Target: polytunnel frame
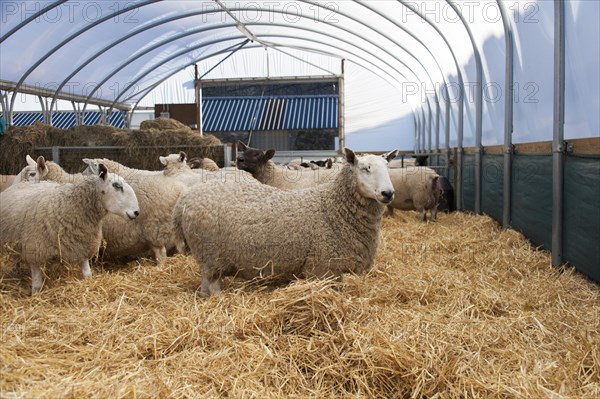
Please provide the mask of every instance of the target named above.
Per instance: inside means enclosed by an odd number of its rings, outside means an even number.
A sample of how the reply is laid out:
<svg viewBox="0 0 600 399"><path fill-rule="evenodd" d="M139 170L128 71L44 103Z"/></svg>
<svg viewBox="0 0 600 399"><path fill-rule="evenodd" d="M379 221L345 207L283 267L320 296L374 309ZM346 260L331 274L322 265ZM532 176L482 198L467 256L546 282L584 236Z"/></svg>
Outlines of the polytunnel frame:
<svg viewBox="0 0 600 399"><path fill-rule="evenodd" d="M393 70L399 72L407 81L409 80L394 67L379 57L359 46L353 43L328 33L305 27L297 27L287 24L275 23L271 23L267 26L279 26L285 28L290 28L308 31L321 35L334 38L371 55L375 58L384 63ZM381 46L369 39L357 34L350 30L324 20L318 20L322 23L340 29L365 41L378 48L385 54L389 55L410 71L414 75L417 81L421 82L420 78L409 66L396 56ZM384 37L399 47L415 59L419 64L433 84L433 80L424 66L409 50L387 35L367 25L363 22L345 13L339 13L347 18L354 21ZM105 77L88 96L89 99L111 76L129 64L124 64L111 74ZM161 44L157 43L140 54L136 55L136 58L129 60L131 62L140 57L161 46ZM290 13L280 10L276 10L262 9L258 8L257 11L262 11L276 13L284 15L290 15ZM188 31L183 34L168 38L172 41L193 34L194 31ZM245 9L237 7L218 11L212 11L213 13L220 12L242 11ZM268 24L251 22L242 25L247 26L262 26ZM222 24L215 27L206 28L206 30L215 29L219 29L230 25L228 24ZM432 118L432 112L428 97L427 99L430 118ZM436 91L435 98L439 108L439 102ZM164 40L163 45L168 44L168 40ZM237 22L232 26L240 26ZM431 135L431 126L428 131ZM299 16L302 19L307 17ZM307 2L309 5L314 3ZM251 35L256 38L257 36ZM125 92L125 89L121 93Z"/></svg>
<svg viewBox="0 0 600 399"><path fill-rule="evenodd" d="M141 7L161 1L159 0L147 0L141 3L137 3L120 9L85 26L75 32L54 47L30 67L21 77L14 88L14 92L11 98L10 106L8 114L8 120L9 124L12 124L12 115L17 94L25 79L40 65L51 56L59 49L81 34L94 27L97 26L106 21L122 14ZM63 3L58 2L57 1L55 4L57 6ZM32 22L29 19L27 23ZM8 34L5 39L9 37Z"/></svg>
<svg viewBox="0 0 600 399"><path fill-rule="evenodd" d="M62 47L68 42L80 34L109 19L124 12L147 5L154 3L155 1L148 1L141 4L137 4L134 6L129 7L111 14L89 25L83 27L77 32L53 48L53 50L40 59L27 71L25 75L21 77L20 82L21 84L25 78L52 54L57 50ZM421 66L433 84L433 80L427 70L413 54L404 47L388 36L377 30L367 25L363 22L346 14L342 14L346 17L374 31L380 35L386 38L401 48L412 56ZM414 74L418 81L421 81L418 75L409 67L399 59L389 52L379 46L378 46L384 53L390 55L406 67ZM63 2L57 2L39 12L40 14L62 3ZM180 16L176 18L171 18L161 22L165 23L171 20L183 18L191 15L187 14L188 15ZM353 32L345 31L349 32L364 40L374 44L369 40ZM17 91L16 89L11 102L11 112L14 105L15 96ZM84 65L81 65L79 69L72 74L71 77L85 67L89 62ZM304 0L305 3L318 6L318 7L325 8L317 3L312 3ZM84 111L87 104L91 99L91 95L89 95L84 106ZM430 119L432 118L431 107L428 98L428 106L430 113ZM435 92L436 96L436 101L438 108L439 113L439 101L437 98L437 92ZM20 27L34 19L33 17L31 19L22 23ZM396 68L390 66L392 70L396 70ZM243 9L230 9L234 11ZM326 35L323 31L318 33ZM133 36L129 34L126 38ZM269 12L274 10L265 10ZM278 10L279 14L283 12ZM431 127L429 130L431 136ZM227 12L227 8L223 11ZM12 112L9 113L12 117ZM322 21L321 22L326 23L326 21ZM155 24L151 27L157 26ZM106 50L100 52L104 53ZM141 31L137 31L139 34ZM10 35L6 35L7 38ZM97 54L98 57L101 54ZM54 99L57 96L53 96Z"/></svg>
<svg viewBox="0 0 600 399"><path fill-rule="evenodd" d="M363 47L349 41L336 35L330 34L306 27L300 27L279 23L266 23L253 22L244 24L247 26L276 26L288 29L307 31L323 36L335 39L370 55L388 66L391 70L395 71L408 81L405 75L399 71L395 67ZM142 56L149 52L154 50L162 45L166 45L171 41L189 35L200 33L200 30L192 30L165 40L148 49L143 53L135 57ZM302 38L289 35L275 35L271 34L257 35L252 34L255 38L266 37L274 37L300 39ZM413 70L413 69L397 57L392 55L392 57L412 73L420 81L419 77ZM315 41L327 47L333 47L351 54L357 58L365 59L364 58L343 49L321 41ZM235 26L235 22L206 28L201 31L224 28ZM114 101L118 101L121 95L127 91L135 82L130 82L129 86L121 91L121 93ZM97 87L101 86L106 81L112 77L112 73L110 74ZM347 33L352 33L349 29L337 27ZM378 46L370 40L361 38L372 45ZM268 43L260 43L265 47L273 47ZM149 71L156 69L156 65L148 69ZM127 63L121 65L119 68L125 67ZM417 60L423 69L426 70L422 64ZM342 59L344 56L335 55ZM239 9L231 9L235 12ZM380 50L385 51L379 45ZM434 82L429 75L430 81ZM331 23L330 26L337 26ZM411 53L407 51L410 54L416 59Z"/></svg>
<svg viewBox="0 0 600 399"><path fill-rule="evenodd" d="M184 67L169 73L167 76L155 83L151 84L149 88L145 88L133 94L123 101L127 101L146 90L146 94L138 100L133 109L137 109L137 104L148 94L161 83L182 69L197 62L214 56L223 52L227 52L228 50L213 54L202 56L192 61ZM311 43L317 43L325 46L332 47L339 50L343 53L350 54L362 61L375 67L381 69L382 74L387 74L394 81L401 82L389 72L361 56L355 54L351 51L322 41L310 40ZM309 40L299 36L283 35L265 34L258 37L281 37L307 41ZM177 57L175 57L163 60L158 64L153 65L153 69L155 69ZM342 59L344 56L333 53L327 53L330 55ZM304 48L305 51L316 51L322 53L324 52L321 50ZM264 45L258 46L249 46L244 49L264 47ZM409 80L400 72L396 71L396 72L407 81ZM267 47L275 48L281 45L271 44ZM231 38L222 38L221 41L233 40ZM235 38L240 39L245 36L238 36ZM141 79L145 75L141 75L137 80ZM289 48L291 46L288 45L283 47ZM370 53L361 48L358 49ZM388 64L390 68L394 69L392 66ZM417 112L415 108L412 113ZM363 65L357 64L366 69ZM204 46L202 45L197 47L200 48ZM180 57L181 53L176 56Z"/></svg>

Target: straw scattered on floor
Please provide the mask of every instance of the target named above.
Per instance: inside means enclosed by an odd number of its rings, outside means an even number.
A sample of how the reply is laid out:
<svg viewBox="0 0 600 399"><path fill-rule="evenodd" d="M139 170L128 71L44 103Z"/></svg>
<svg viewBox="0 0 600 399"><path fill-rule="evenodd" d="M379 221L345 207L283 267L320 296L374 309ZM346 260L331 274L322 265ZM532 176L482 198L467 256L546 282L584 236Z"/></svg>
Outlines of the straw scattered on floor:
<svg viewBox="0 0 600 399"><path fill-rule="evenodd" d="M123 265L96 265L94 278L82 281L78 267L53 264L46 269L48 276L43 293L29 298L29 271L13 265L14 256L3 255L0 259L0 397L92 398L147 397L175 398L204 397L266 398L271 397L418 398L600 398L600 287L571 269L558 270L551 267L549 253L535 250L518 232L502 230L488 217L460 214L442 215L437 223L420 224L415 213L397 213L394 219L385 219L375 267L365 276L346 276L341 287L333 281L298 281L282 287L256 286L226 279L223 293L205 300L196 294L200 277L192 257L176 256L155 267L152 261L138 261Z"/></svg>

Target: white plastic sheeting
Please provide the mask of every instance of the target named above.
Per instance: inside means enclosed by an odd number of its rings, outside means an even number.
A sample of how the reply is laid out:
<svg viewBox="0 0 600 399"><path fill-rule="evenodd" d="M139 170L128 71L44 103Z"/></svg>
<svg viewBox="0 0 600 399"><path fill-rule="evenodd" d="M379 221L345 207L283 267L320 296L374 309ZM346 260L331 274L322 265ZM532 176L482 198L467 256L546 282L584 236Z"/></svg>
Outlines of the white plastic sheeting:
<svg viewBox="0 0 600 399"><path fill-rule="evenodd" d="M445 147L445 93L442 87L447 82L450 90L450 147L458 145L458 77L453 52L462 76L465 94L463 146L474 146L476 127L476 67L473 49L467 30L453 8L457 7L475 40L475 45L481 54L483 94L482 145L503 143L505 88L505 60L504 32L497 1L273 1L133 1L0 1L0 80L72 94L93 102L98 99L118 103L149 105L159 102L194 102L190 65L197 64L202 75L248 39L253 39L207 75L206 79L340 74L341 60L345 59L346 143L359 149L429 149L436 144L436 96L439 103L439 146ZM553 94L554 14L553 1L502 1L514 31L514 142L552 140ZM566 1L566 32L567 56L565 138L600 136L599 105L599 1ZM415 142L415 114L432 134L432 139ZM4 91L3 109L10 108L23 97ZM23 24L38 12L53 5L57 6Z"/></svg>

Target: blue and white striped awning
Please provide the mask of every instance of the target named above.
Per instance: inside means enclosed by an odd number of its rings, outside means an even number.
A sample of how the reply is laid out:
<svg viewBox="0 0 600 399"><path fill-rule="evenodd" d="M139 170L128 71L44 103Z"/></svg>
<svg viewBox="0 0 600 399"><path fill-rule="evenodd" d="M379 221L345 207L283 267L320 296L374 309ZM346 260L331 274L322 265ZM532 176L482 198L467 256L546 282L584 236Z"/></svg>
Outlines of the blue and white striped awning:
<svg viewBox="0 0 600 399"><path fill-rule="evenodd" d="M66 129L76 125L76 116L74 112L62 111L55 111L52 116L52 126L59 128ZM44 117L42 112L18 112L14 114L13 123L16 126L25 126L32 125L36 122L44 122ZM120 112L112 112L109 117L107 123L112 126L119 128L124 128L125 124L124 118L124 114ZM96 111L85 112L84 120L84 124L89 125L93 125L98 124L101 118L101 112Z"/></svg>
<svg viewBox="0 0 600 399"><path fill-rule="evenodd" d="M311 129L338 129L338 95L315 95L311 96L244 97L209 97L203 99L203 131L210 132L263 131ZM74 112L58 111L53 113L52 120L53 126L65 129L76 125L76 117ZM32 125L37 121L44 122L43 112L19 112L14 115L13 122L15 126L23 126ZM107 123L120 129L124 127L124 114L120 112L112 112ZM100 122L101 113L96 111L85 112L84 125L94 125Z"/></svg>
<svg viewBox="0 0 600 399"><path fill-rule="evenodd" d="M338 125L338 95L316 95L314 96L288 96L266 97L215 97L203 99L203 130L207 132L258 131L304 129L336 129Z"/></svg>

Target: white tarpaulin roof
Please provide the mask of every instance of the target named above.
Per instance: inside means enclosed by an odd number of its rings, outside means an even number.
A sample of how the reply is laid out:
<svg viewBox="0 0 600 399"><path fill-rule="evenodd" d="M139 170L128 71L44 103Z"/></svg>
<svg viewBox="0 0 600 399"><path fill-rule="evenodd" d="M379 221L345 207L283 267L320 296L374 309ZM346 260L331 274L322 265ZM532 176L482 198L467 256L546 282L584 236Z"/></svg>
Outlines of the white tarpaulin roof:
<svg viewBox="0 0 600 399"><path fill-rule="evenodd" d="M481 60L481 132L483 145L502 144L504 135L506 59L504 14L513 32L514 48L513 142L552 140L553 125L554 57L554 2L548 1L325 1L139 1L61 1L0 1L0 77L4 112L21 108L23 96L14 94L15 87L22 92L122 108L159 103L194 102L192 65L198 64L201 75L215 67L205 79L323 75L340 75L344 59L346 143L358 149L427 149L446 146L446 102L450 96L448 132L451 146L456 146L460 134L458 88L464 87L463 146L474 146L477 129L477 51ZM565 139L600 136L599 30L600 1L566 1L565 8L566 67L565 86Z"/></svg>

